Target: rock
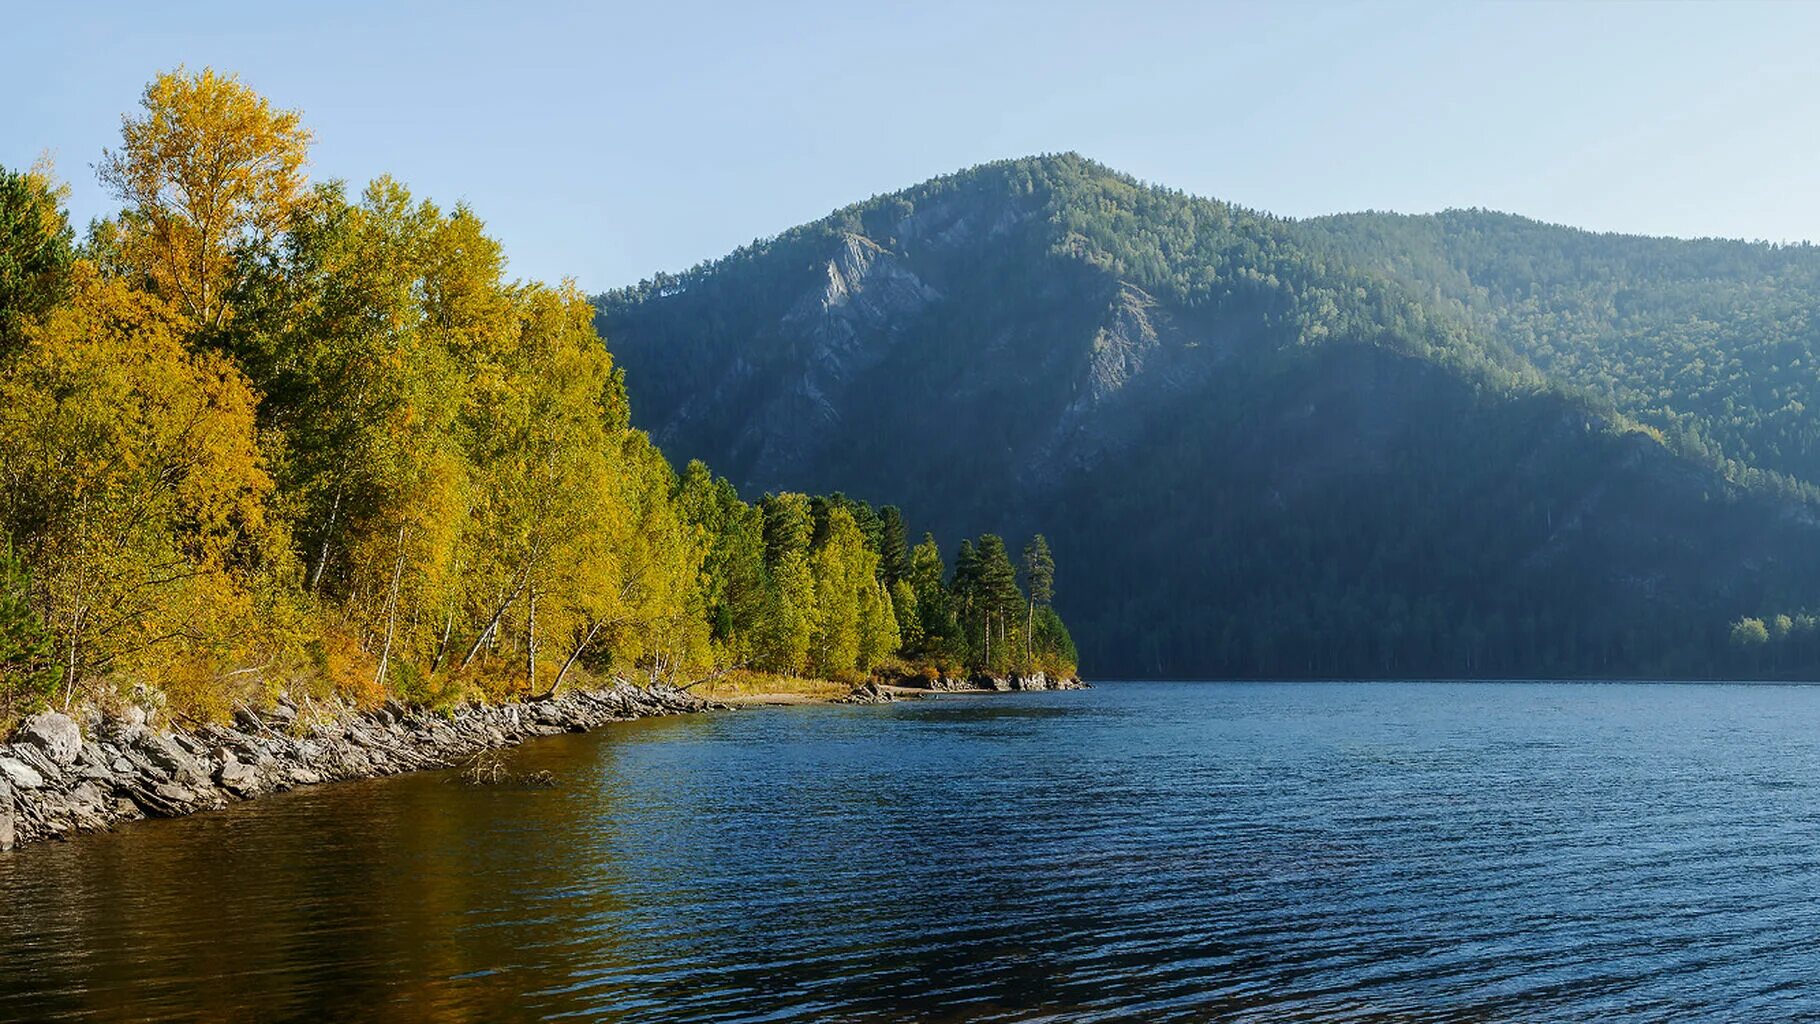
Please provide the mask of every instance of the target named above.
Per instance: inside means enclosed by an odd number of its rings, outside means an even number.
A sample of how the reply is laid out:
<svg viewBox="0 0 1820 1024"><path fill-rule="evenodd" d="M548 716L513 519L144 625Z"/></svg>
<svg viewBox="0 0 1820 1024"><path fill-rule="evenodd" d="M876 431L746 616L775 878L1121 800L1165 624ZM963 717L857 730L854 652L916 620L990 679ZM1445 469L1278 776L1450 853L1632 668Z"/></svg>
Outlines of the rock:
<svg viewBox="0 0 1820 1024"><path fill-rule="evenodd" d="M882 688L874 681L868 681L854 688L847 696L836 699L837 703L872 705L890 703L895 699L891 692Z"/></svg>
<svg viewBox="0 0 1820 1024"><path fill-rule="evenodd" d="M20 760L8 757L0 757L0 778L4 778L13 787L23 790L35 790L44 786L44 778L37 770Z"/></svg>
<svg viewBox="0 0 1820 1024"><path fill-rule="evenodd" d="M80 726L71 718L58 712L48 711L27 717L15 732L14 742L36 745L55 765L66 766L73 765L82 750L83 742Z"/></svg>
<svg viewBox="0 0 1820 1024"><path fill-rule="evenodd" d="M7 808L0 808L0 852L11 850L16 842L16 833L15 816L8 806Z"/></svg>
<svg viewBox="0 0 1820 1024"><path fill-rule="evenodd" d="M297 715L295 709L287 703L280 703L271 708L265 716L267 724L274 730L282 732L287 730L295 723Z"/></svg>
<svg viewBox="0 0 1820 1024"><path fill-rule="evenodd" d="M57 783L64 775L62 768L37 746L28 744L15 744L12 749L15 758L38 772L49 783Z"/></svg>
<svg viewBox="0 0 1820 1024"><path fill-rule="evenodd" d="M323 779L317 772L301 767L291 767L286 773L286 777L292 785L310 785L320 783Z"/></svg>
<svg viewBox="0 0 1820 1024"><path fill-rule="evenodd" d="M209 774L203 766L174 742L172 738L157 733L147 732L139 737L135 747L150 764L166 774L171 779L179 784L194 785L205 783Z"/></svg>
<svg viewBox="0 0 1820 1024"><path fill-rule="evenodd" d="M188 804L196 801L196 794L187 787L173 783L160 783L153 787L153 791L157 796L174 804Z"/></svg>
<svg viewBox="0 0 1820 1024"><path fill-rule="evenodd" d="M237 796L250 799L258 794L260 789L259 773L255 767L241 762L230 757L216 773L216 780L221 786Z"/></svg>

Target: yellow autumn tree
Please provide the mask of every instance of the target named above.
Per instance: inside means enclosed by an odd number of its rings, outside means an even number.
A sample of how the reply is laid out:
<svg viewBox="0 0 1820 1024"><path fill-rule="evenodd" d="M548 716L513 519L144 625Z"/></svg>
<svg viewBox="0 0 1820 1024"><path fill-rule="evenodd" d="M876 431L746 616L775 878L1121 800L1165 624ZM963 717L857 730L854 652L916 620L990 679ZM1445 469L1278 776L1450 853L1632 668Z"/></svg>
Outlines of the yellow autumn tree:
<svg viewBox="0 0 1820 1024"><path fill-rule="evenodd" d="M140 116L123 116L121 148L106 152L97 169L101 180L127 207L120 221L118 243L121 262L145 277L194 330L221 328L229 314L229 298L237 276L237 254L246 247L262 245L281 232L305 189L304 165L311 136L295 111L279 110L235 77L206 69L192 74L182 68L159 74L143 92Z"/></svg>
<svg viewBox="0 0 1820 1024"><path fill-rule="evenodd" d="M285 532L266 512L273 485L262 464L254 424L255 397L240 372L217 353L188 351L178 338L179 318L156 296L103 277L92 264L78 260L72 270L72 300L26 331L25 344L0 379L0 515L35 568L41 608L56 639L67 694L112 671L130 669L150 679L189 673L183 682L229 692L229 680L255 682L287 641L278 628L289 620L283 596L294 583Z"/></svg>

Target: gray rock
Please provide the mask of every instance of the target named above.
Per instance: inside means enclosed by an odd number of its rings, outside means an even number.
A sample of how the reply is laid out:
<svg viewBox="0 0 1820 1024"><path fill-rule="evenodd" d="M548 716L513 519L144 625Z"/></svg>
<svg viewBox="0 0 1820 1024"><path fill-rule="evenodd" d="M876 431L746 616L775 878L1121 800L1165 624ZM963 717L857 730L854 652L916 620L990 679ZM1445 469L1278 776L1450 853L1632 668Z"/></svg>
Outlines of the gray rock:
<svg viewBox="0 0 1820 1024"><path fill-rule="evenodd" d="M62 768L38 747L30 744L15 744L12 748L13 757L37 771L49 783L59 782L64 774Z"/></svg>
<svg viewBox="0 0 1820 1024"><path fill-rule="evenodd" d="M153 792L159 797L174 804L188 804L196 801L196 794L187 787L173 783L160 783L153 787Z"/></svg>
<svg viewBox="0 0 1820 1024"><path fill-rule="evenodd" d="M66 766L74 764L82 749L83 741L80 727L71 717L54 711L47 711L27 717L15 732L15 743L31 744L39 748L55 765Z"/></svg>
<svg viewBox="0 0 1820 1024"><path fill-rule="evenodd" d="M138 738L136 748L150 764L163 772L175 782L185 785L195 785L205 782L209 774L200 763L181 748L169 737L147 731Z"/></svg>
<svg viewBox="0 0 1820 1024"><path fill-rule="evenodd" d="M7 757L0 757L0 777L6 780L12 787L23 790L35 790L44 786L44 778L36 769L18 759Z"/></svg>
<svg viewBox="0 0 1820 1024"><path fill-rule="evenodd" d="M16 842L17 835L14 815L10 808L0 808L0 852L11 850Z"/></svg>
<svg viewBox="0 0 1820 1024"><path fill-rule="evenodd" d="M255 767L231 758L216 772L216 782L230 792L243 798L251 798L257 795L260 789L259 772Z"/></svg>

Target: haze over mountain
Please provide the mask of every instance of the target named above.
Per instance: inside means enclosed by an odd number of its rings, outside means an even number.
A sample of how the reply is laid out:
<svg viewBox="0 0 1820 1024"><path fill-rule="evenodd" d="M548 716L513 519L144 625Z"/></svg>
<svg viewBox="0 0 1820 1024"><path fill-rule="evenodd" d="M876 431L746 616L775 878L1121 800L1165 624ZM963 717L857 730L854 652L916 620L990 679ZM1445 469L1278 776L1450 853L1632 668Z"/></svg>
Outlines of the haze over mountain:
<svg viewBox="0 0 1820 1024"><path fill-rule="evenodd" d="M1422 216L1359 214L1296 222L1143 184L1073 154L993 163L854 205L713 262L599 297L600 325L627 375L634 416L674 459L705 458L751 497L770 489L835 490L903 506L910 520L949 535L986 526L1015 538L1044 529L1067 571L1057 590L1089 673L1112 675L1680 675L1794 671L1814 645L1814 621L1799 614L1820 588L1816 334L1820 249L1598 235L1477 210ZM1766 615L1782 644L1735 644L1734 622Z"/></svg>

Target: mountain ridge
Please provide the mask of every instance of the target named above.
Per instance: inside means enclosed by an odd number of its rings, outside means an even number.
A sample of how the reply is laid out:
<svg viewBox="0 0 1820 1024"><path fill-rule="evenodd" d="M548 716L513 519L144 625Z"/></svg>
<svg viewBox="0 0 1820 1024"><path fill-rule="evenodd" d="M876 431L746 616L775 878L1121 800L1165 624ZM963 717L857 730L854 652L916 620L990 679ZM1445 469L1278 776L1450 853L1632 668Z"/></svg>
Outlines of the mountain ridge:
<svg viewBox="0 0 1820 1024"><path fill-rule="evenodd" d="M1539 367L1537 336L1567 337L1554 322L1593 322L1584 352L1632 352L1616 313L1598 319L1572 271L1542 261L1532 277L1549 289L1522 306L1517 273L1470 244L1405 238L1415 228L1358 215L1296 221L1147 185L1072 154L987 164L856 204L692 269L599 297L599 325L632 381L634 415L677 458L709 457L745 491L835 488L904 505L920 522L991 521L1008 534L1059 515L1058 550L1082 575L1060 600L1091 668L1158 674L1707 672L1734 659L1726 631L1735 617L1805 603L1814 517L1802 465L1808 449L1791 444L1766 468L1739 456L1747 443L1778 437L1774 423L1720 430L1679 409L1652 422L1654 407L1579 365ZM1476 513L1501 536L1486 537L1461 518L1416 513L1439 495L1470 504L1464 481L1501 497ZM1466 440L1498 456L1515 489L1488 475ZM1774 541L1716 545L1713 533L1730 529ZM1635 332L1646 340L1681 322L1662 313ZM1414 547L1418 520L1450 563ZM1332 501L1369 512L1349 523L1322 512ZM1550 534L1533 538L1510 524L1534 514ZM1564 539L1552 525L1557 512L1587 533ZM1298 594L1310 606L1308 626L1293 624ZM1571 634L1554 649L1538 636L1550 628ZM1197 548L1195 517L1219 546ZM1655 545L1624 538L1642 524ZM1723 565L1700 550L1733 553ZM1665 502L1683 517L1650 513Z"/></svg>

